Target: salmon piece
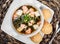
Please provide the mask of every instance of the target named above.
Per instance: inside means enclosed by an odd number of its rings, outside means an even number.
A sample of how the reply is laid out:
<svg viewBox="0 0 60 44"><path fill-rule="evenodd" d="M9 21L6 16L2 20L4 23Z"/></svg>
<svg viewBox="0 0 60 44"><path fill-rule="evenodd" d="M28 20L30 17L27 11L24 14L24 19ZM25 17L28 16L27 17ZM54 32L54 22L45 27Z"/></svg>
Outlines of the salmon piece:
<svg viewBox="0 0 60 44"><path fill-rule="evenodd" d="M29 13L34 14L34 10L35 9L31 8L26 12Z"/></svg>
<svg viewBox="0 0 60 44"><path fill-rule="evenodd" d="M31 28L27 28L29 29L24 32L27 34L31 34L32 31Z"/></svg>
<svg viewBox="0 0 60 44"><path fill-rule="evenodd" d="M39 22L37 22L38 27L41 23L40 20Z"/></svg>
<svg viewBox="0 0 60 44"><path fill-rule="evenodd" d="M35 9L31 8L30 7L29 12L34 12L34 10Z"/></svg>
<svg viewBox="0 0 60 44"><path fill-rule="evenodd" d="M24 24L21 24L21 28L23 29L28 27Z"/></svg>
<svg viewBox="0 0 60 44"><path fill-rule="evenodd" d="M23 9L23 13L27 13L28 9L27 6L23 6L22 9Z"/></svg>
<svg viewBox="0 0 60 44"><path fill-rule="evenodd" d="M16 13L13 15L13 20L17 19L17 17L18 17Z"/></svg>
<svg viewBox="0 0 60 44"><path fill-rule="evenodd" d="M34 17L34 10L35 9L31 8L29 10L29 15L32 17Z"/></svg>
<svg viewBox="0 0 60 44"><path fill-rule="evenodd" d="M24 24L20 24L22 25L18 28L17 29L18 32L20 32L25 28L26 28L28 27Z"/></svg>

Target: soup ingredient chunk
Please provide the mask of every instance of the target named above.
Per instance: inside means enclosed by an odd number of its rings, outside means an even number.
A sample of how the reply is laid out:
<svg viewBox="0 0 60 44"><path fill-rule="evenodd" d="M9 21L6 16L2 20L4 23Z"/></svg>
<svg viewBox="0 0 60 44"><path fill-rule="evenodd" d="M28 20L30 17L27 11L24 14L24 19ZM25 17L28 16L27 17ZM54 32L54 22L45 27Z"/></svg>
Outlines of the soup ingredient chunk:
<svg viewBox="0 0 60 44"><path fill-rule="evenodd" d="M32 21L28 22L28 25L31 26L36 22L34 20L30 20Z"/></svg>
<svg viewBox="0 0 60 44"><path fill-rule="evenodd" d="M31 40L36 43L40 43L42 41L42 37L39 33L31 37Z"/></svg>
<svg viewBox="0 0 60 44"><path fill-rule="evenodd" d="M30 23L34 24L36 22L33 20L31 20Z"/></svg>
<svg viewBox="0 0 60 44"><path fill-rule="evenodd" d="M24 24L21 24L21 28L23 29L28 27Z"/></svg>
<svg viewBox="0 0 60 44"><path fill-rule="evenodd" d="M32 12L28 14L32 17L36 16L34 14L34 13L35 12Z"/></svg>
<svg viewBox="0 0 60 44"><path fill-rule="evenodd" d="M22 10L18 10L13 16L13 18L14 20L21 16L23 12Z"/></svg>
<svg viewBox="0 0 60 44"><path fill-rule="evenodd" d="M18 29L17 27L17 31L20 32L23 30L20 26Z"/></svg>
<svg viewBox="0 0 60 44"><path fill-rule="evenodd" d="M37 11L36 10L35 15L36 17L40 16L39 12Z"/></svg>
<svg viewBox="0 0 60 44"><path fill-rule="evenodd" d="M34 9L32 8L28 8L30 9L26 12L28 13L32 13L33 15Z"/></svg>
<svg viewBox="0 0 60 44"><path fill-rule="evenodd" d="M31 34L32 31L31 28L29 28L24 32L27 34Z"/></svg>
<svg viewBox="0 0 60 44"><path fill-rule="evenodd" d="M17 19L18 17L16 13L13 15L13 20Z"/></svg>
<svg viewBox="0 0 60 44"><path fill-rule="evenodd" d="M42 9L42 11L44 18L46 21L50 18L51 18L51 13L49 9Z"/></svg>
<svg viewBox="0 0 60 44"><path fill-rule="evenodd" d="M37 23L38 27L41 23L41 21L38 21Z"/></svg>
<svg viewBox="0 0 60 44"><path fill-rule="evenodd" d="M34 10L35 9L31 8L29 10L30 14L32 12L34 12Z"/></svg>
<svg viewBox="0 0 60 44"><path fill-rule="evenodd" d="M22 30L27 28L28 27L24 24L20 24L22 25L18 28L17 29L18 32L21 32Z"/></svg>
<svg viewBox="0 0 60 44"><path fill-rule="evenodd" d="M36 23L34 26L33 24L34 29L37 29L39 27Z"/></svg>
<svg viewBox="0 0 60 44"><path fill-rule="evenodd" d="M28 9L28 7L24 5L23 7L22 5L23 12L26 13L27 13Z"/></svg>
<svg viewBox="0 0 60 44"><path fill-rule="evenodd" d="M34 17L34 9L32 8L30 8L29 11L28 11L30 16L33 17Z"/></svg>
<svg viewBox="0 0 60 44"><path fill-rule="evenodd" d="M28 26L32 26L32 22L31 24L29 21Z"/></svg>
<svg viewBox="0 0 60 44"><path fill-rule="evenodd" d="M23 12L22 10L19 10L15 13L19 16L21 16Z"/></svg>
<svg viewBox="0 0 60 44"><path fill-rule="evenodd" d="M52 25L49 23L45 21L43 26L42 31L44 34L50 34L53 30L52 29Z"/></svg>

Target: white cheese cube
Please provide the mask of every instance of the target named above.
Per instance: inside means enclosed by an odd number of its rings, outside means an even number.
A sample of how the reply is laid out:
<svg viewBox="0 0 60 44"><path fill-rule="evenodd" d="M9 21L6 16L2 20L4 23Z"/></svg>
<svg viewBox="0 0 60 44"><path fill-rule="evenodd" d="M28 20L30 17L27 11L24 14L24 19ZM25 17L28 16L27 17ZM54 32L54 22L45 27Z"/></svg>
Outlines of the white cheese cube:
<svg viewBox="0 0 60 44"><path fill-rule="evenodd" d="M37 11L36 10L35 15L36 17L40 16L39 12Z"/></svg>
<svg viewBox="0 0 60 44"><path fill-rule="evenodd" d="M33 24L34 29L37 29L39 26L35 24L34 26Z"/></svg>
<svg viewBox="0 0 60 44"><path fill-rule="evenodd" d="M32 23L28 23L28 26L32 26L33 24Z"/></svg>
<svg viewBox="0 0 60 44"><path fill-rule="evenodd" d="M22 10L19 10L15 13L20 16L21 16L23 12Z"/></svg>

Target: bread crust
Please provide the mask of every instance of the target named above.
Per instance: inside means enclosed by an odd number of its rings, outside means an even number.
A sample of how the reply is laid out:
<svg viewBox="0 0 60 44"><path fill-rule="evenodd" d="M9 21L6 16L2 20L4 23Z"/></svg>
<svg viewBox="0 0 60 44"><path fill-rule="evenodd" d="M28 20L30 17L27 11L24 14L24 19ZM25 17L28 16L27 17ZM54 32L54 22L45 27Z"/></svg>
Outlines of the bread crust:
<svg viewBox="0 0 60 44"><path fill-rule="evenodd" d="M44 34L50 34L53 30L52 29L52 25L46 21L45 21L43 26L42 31Z"/></svg>

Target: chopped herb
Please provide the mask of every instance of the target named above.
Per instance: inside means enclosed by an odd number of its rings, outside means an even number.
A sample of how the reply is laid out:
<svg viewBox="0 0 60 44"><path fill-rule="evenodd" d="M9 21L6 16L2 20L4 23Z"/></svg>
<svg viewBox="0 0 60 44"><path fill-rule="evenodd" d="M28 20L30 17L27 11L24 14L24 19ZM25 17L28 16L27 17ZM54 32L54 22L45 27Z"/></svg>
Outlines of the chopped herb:
<svg viewBox="0 0 60 44"><path fill-rule="evenodd" d="M33 19L28 15L30 14L25 14L22 20L23 20L23 22L27 23L31 20Z"/></svg>

